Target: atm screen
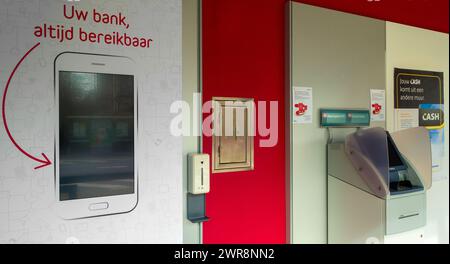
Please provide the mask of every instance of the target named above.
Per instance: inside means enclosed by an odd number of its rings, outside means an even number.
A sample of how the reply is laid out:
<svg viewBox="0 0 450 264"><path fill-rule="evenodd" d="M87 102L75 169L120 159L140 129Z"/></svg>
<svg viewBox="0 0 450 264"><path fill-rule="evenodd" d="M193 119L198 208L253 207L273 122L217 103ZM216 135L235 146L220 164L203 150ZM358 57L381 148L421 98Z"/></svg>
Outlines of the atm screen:
<svg viewBox="0 0 450 264"><path fill-rule="evenodd" d="M389 166L390 168L404 166L404 165L397 150L397 149L392 141L392 138L391 138L388 133L388 138L387 136L388 142L388 148L389 162Z"/></svg>

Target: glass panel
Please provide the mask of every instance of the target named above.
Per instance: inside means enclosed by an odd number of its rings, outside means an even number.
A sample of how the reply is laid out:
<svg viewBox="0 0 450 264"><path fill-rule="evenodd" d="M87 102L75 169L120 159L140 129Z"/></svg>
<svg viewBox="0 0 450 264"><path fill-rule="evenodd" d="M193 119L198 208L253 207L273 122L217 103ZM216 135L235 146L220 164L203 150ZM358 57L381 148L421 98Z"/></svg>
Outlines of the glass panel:
<svg viewBox="0 0 450 264"><path fill-rule="evenodd" d="M59 97L60 125L59 146L60 200L67 200L120 195L134 193L134 77L126 75L100 74L92 73L70 72L60 71Z"/></svg>
<svg viewBox="0 0 450 264"><path fill-rule="evenodd" d="M408 169L409 165L404 159L401 155L399 151L388 132L386 132L388 141L389 168L389 189L392 194L398 194L422 190L423 186L417 177L414 169Z"/></svg>
<svg viewBox="0 0 450 264"><path fill-rule="evenodd" d="M428 189L432 186L431 149L431 145L428 130L422 127L417 127L403 130L392 133L391 136L397 147L404 157L417 173L421 179L425 188Z"/></svg>
<svg viewBox="0 0 450 264"><path fill-rule="evenodd" d="M376 127L378 128L362 129L347 136L346 141L346 150L353 165L358 170L360 175L372 191L377 195L384 198L389 192L389 166L387 138L385 130L382 128Z"/></svg>

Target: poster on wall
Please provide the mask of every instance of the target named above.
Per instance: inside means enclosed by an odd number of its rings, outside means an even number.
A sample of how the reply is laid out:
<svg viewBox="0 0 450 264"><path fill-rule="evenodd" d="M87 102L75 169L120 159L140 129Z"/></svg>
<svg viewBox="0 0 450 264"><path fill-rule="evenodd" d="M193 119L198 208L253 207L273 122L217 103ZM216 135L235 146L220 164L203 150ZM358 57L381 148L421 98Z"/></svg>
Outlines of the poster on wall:
<svg viewBox="0 0 450 264"><path fill-rule="evenodd" d="M2 116L0 130L0 243L42 244L76 243L134 243L182 243L182 183L178 180L181 173L182 138L170 133L162 133L147 123L159 128L169 128L171 124L170 110L172 103L181 100L182 37L181 24L182 8L180 0L110 0L106 1L68 0L8 1L0 0L0 91ZM149 183L157 189L163 188L165 192L156 192L145 185ZM145 210L152 206L156 208L163 207L168 210ZM139 90L139 100L146 102L138 106L137 99ZM144 146L156 140L150 149ZM152 112L151 116L140 115Z"/></svg>
<svg viewBox="0 0 450 264"><path fill-rule="evenodd" d="M419 126L428 128L432 149L432 156L433 178L434 181L442 180L448 177L444 167L445 157L445 140L444 131L445 127L444 118L444 76L443 72L436 72L395 68L394 73L394 84L395 90L394 94L395 118L395 129L400 130Z"/></svg>
<svg viewBox="0 0 450 264"><path fill-rule="evenodd" d="M381 122L385 121L385 90L380 90L372 89L371 91L370 89L371 97L371 106L370 104L371 110L371 121Z"/></svg>
<svg viewBox="0 0 450 264"><path fill-rule="evenodd" d="M313 121L313 95L311 87L293 87L293 124L311 124Z"/></svg>

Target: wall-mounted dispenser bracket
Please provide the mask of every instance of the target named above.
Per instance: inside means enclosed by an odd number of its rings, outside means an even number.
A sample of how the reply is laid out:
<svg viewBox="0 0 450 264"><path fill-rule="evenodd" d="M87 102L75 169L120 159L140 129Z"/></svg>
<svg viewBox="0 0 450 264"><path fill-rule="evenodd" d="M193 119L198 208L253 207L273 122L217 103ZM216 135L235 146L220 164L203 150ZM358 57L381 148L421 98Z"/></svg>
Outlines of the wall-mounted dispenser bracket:
<svg viewBox="0 0 450 264"><path fill-rule="evenodd" d="M199 194L197 195L189 193L187 195L187 214L188 220L192 222L193 223L200 223L208 221L210 218L206 216L205 207L205 194Z"/></svg>
<svg viewBox="0 0 450 264"><path fill-rule="evenodd" d="M190 221L194 223L199 223L204 222L210 219L206 216L205 207L205 194L209 192L210 188L210 160L208 154L195 154L193 153L188 155L188 183L187 206L187 216Z"/></svg>

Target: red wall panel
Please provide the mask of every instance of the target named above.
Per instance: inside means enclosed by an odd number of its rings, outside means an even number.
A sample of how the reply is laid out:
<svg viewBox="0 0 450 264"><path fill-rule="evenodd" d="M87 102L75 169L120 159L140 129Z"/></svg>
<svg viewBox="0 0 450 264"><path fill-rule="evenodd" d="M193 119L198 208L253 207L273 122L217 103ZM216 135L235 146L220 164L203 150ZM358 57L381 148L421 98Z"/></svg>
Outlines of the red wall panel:
<svg viewBox="0 0 450 264"><path fill-rule="evenodd" d="M254 100L279 101L279 122L278 126L279 140L274 148L260 148L258 135L255 139L255 171L211 174L211 190L206 199L207 215L212 219L204 225L204 243L285 243L285 218L285 193L284 114L284 0L203 0L203 102L210 100L213 96L254 98ZM203 151L211 154L212 144L211 138L203 137Z"/></svg>

